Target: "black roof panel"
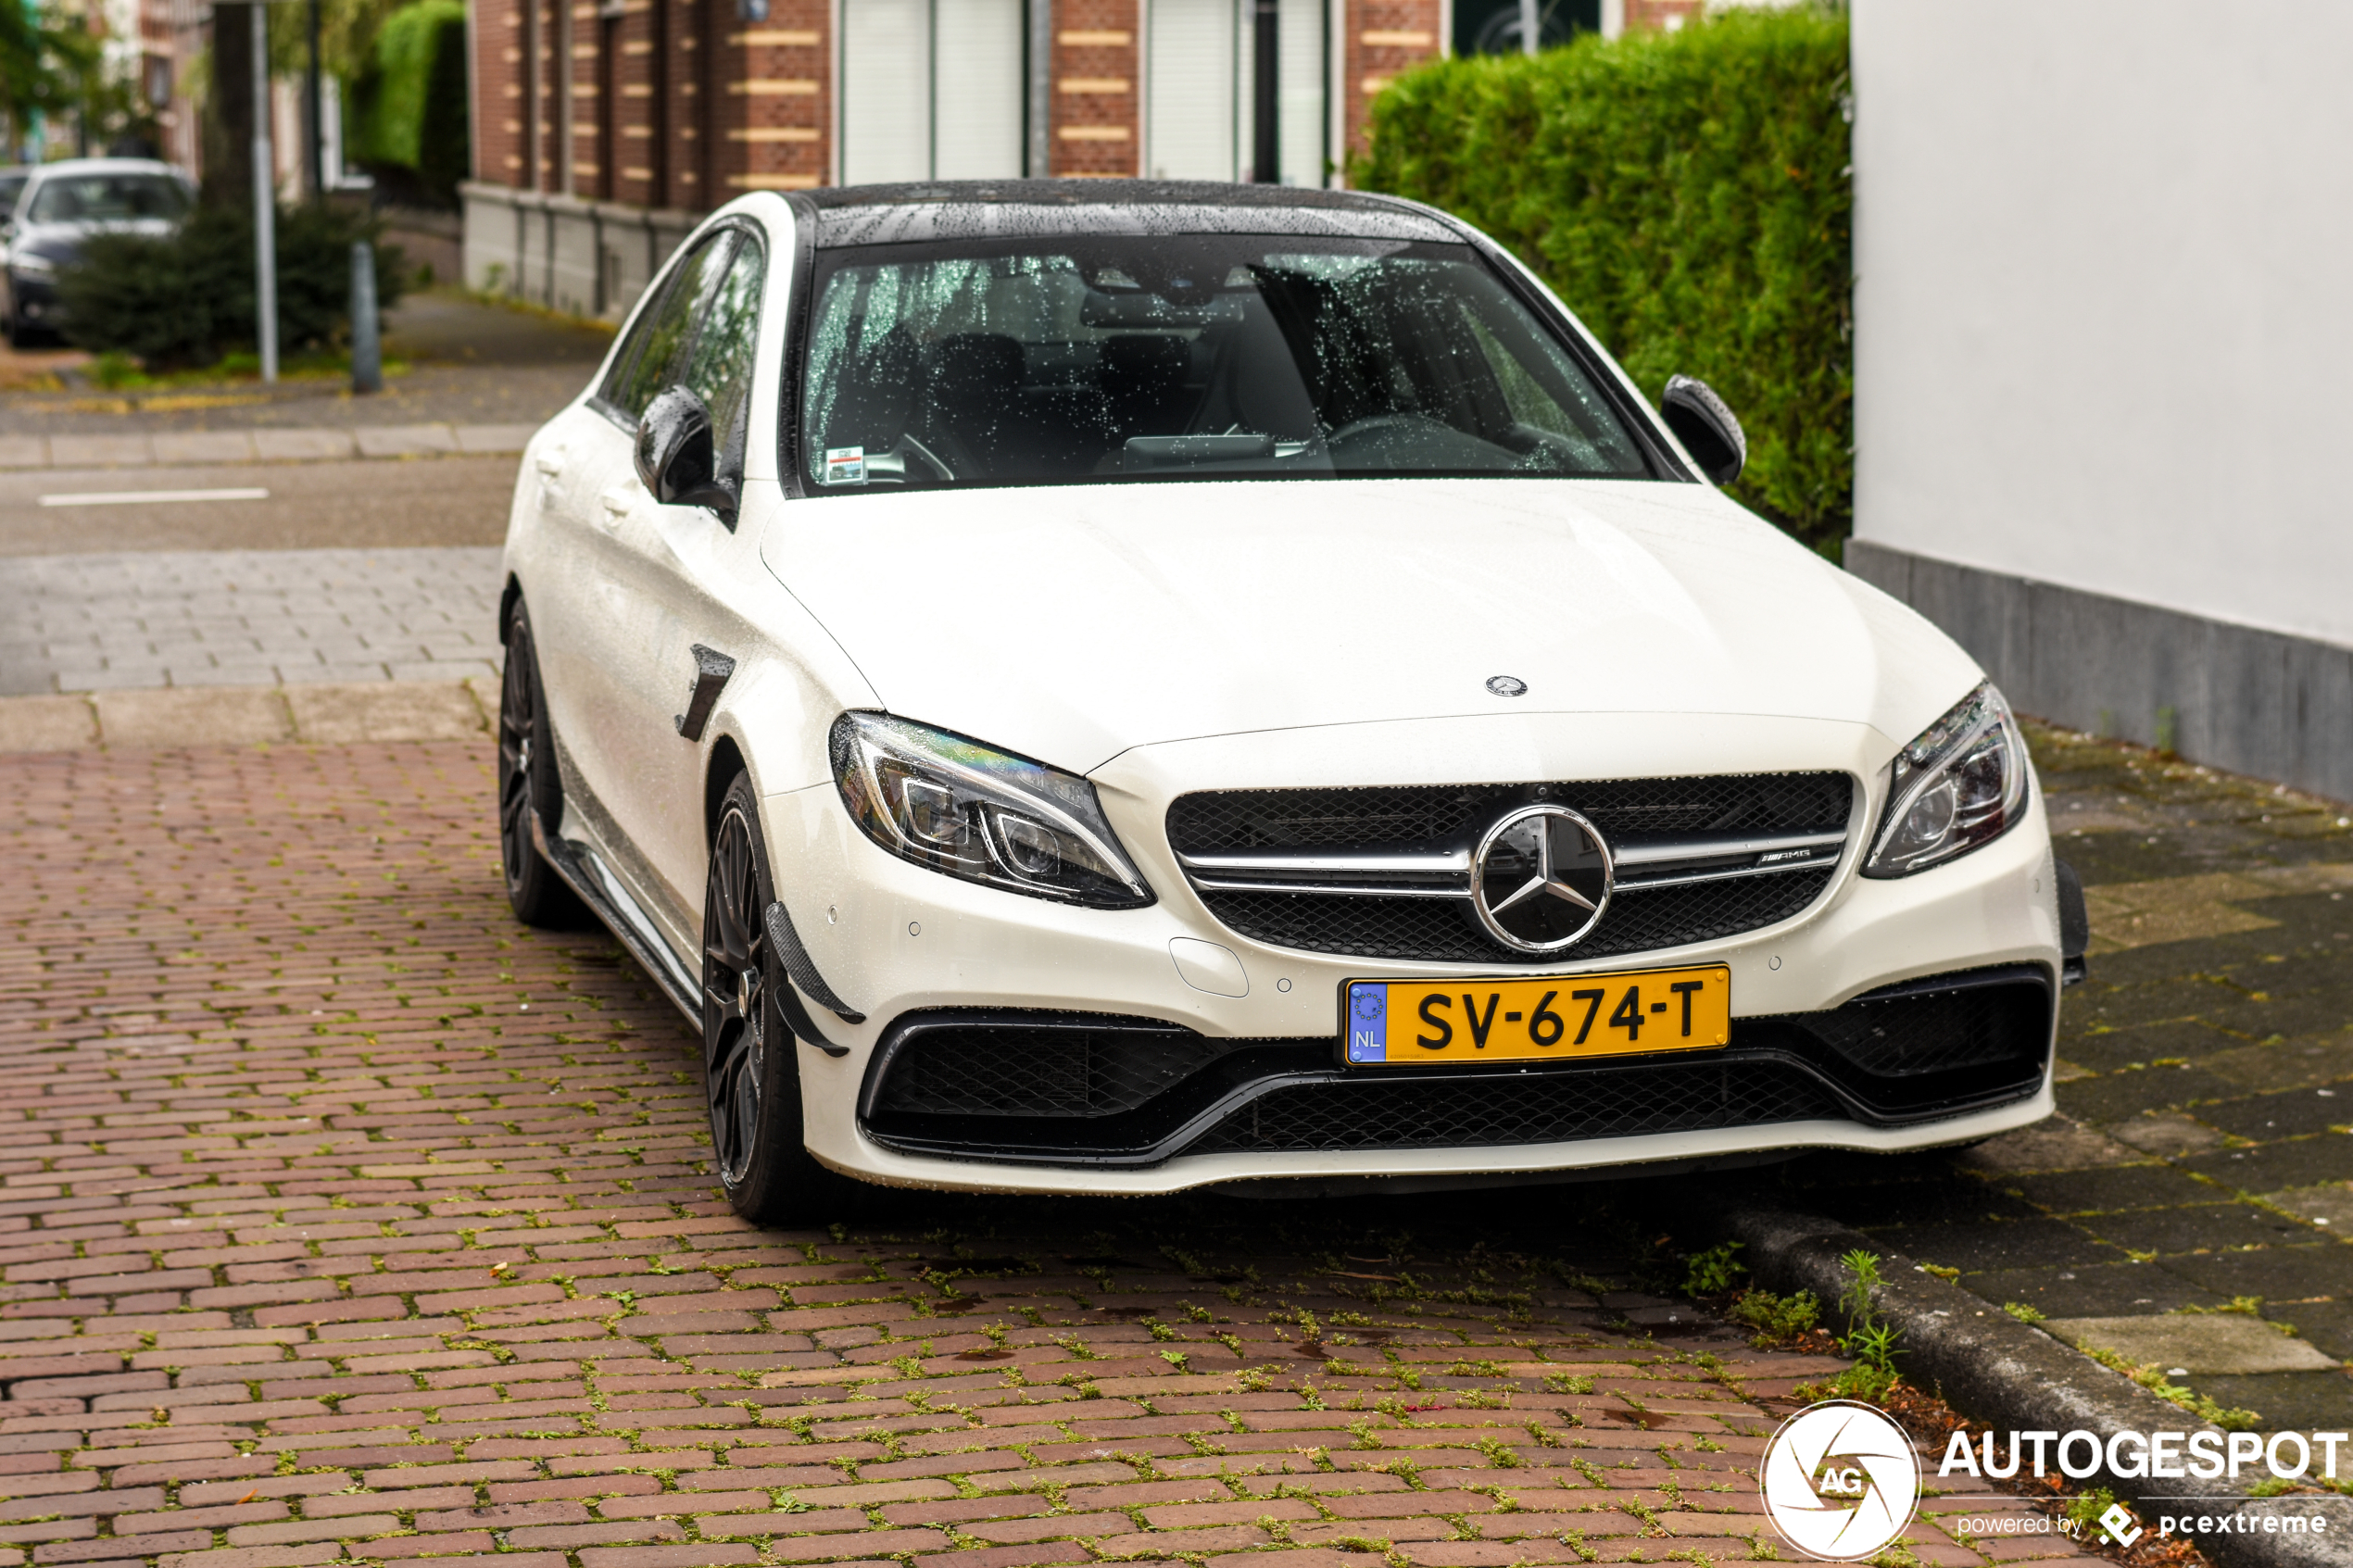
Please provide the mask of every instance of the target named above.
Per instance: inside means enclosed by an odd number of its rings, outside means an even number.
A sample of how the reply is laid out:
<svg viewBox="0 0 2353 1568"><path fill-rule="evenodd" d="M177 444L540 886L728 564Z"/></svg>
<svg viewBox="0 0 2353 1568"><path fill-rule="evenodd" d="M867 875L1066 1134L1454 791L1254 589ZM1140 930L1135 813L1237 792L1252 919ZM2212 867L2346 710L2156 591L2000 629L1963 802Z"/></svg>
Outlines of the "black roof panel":
<svg viewBox="0 0 2353 1568"><path fill-rule="evenodd" d="M1128 180L1010 180L830 187L800 194L818 210L817 245L827 247L961 239L1090 234L1269 233L1460 243L1463 234L1424 209L1392 198L1362 193L1271 185Z"/></svg>

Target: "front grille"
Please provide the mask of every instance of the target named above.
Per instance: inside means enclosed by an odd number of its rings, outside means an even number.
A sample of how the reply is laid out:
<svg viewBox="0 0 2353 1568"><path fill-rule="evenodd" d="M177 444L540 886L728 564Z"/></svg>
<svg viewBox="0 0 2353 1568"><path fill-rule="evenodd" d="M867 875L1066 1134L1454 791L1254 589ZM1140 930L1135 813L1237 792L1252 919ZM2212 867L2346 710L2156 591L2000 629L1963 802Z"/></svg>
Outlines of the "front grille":
<svg viewBox="0 0 2353 1568"><path fill-rule="evenodd" d="M1504 947L1489 937L1471 914L1466 901L1206 891L1201 897L1217 920L1239 934L1272 946L1371 958L1536 965L1645 951L1732 935L1793 917L1806 909L1828 885L1833 872L1824 869L1623 894L1614 899L1598 927L1567 953L1527 954Z"/></svg>
<svg viewBox="0 0 2353 1568"><path fill-rule="evenodd" d="M1846 773L1818 772L1574 783L1203 792L1180 797L1171 807L1166 821L1171 846L1182 855L1273 848L1402 847L1472 839L1510 807L1537 800L1554 800L1584 813L1612 842L1639 836L1712 833L1841 832L1847 826L1853 785Z"/></svg>
<svg viewBox="0 0 2353 1568"><path fill-rule="evenodd" d="M1325 1083L1277 1088L1228 1116L1185 1152L1315 1151L1505 1146L1845 1118L1837 1099L1795 1068L1771 1061L1668 1065L1432 1081L1415 1077Z"/></svg>
<svg viewBox="0 0 2353 1568"><path fill-rule="evenodd" d="M1843 853L1856 791L1849 774L1815 772L1574 783L1205 792L1178 797L1166 815L1168 836L1206 909L1229 930L1274 947L1386 960L1529 965L1651 951L1740 935L1796 917L1829 890ZM1494 939L1471 909L1471 850L1490 827L1516 809L1540 801L1569 806L1591 821L1618 859L1617 894L1597 926L1569 950L1530 954Z"/></svg>

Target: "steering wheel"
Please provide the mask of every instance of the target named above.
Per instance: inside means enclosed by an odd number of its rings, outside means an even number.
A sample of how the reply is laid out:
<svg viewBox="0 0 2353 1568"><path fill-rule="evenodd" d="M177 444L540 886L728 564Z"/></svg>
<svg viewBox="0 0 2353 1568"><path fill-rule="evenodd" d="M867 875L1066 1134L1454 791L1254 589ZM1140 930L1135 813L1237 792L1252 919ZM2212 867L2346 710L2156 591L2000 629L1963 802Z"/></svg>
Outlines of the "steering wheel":
<svg viewBox="0 0 2353 1568"><path fill-rule="evenodd" d="M1428 416L1415 412L1389 412L1365 417L1352 421L1331 433L1326 443L1327 449L1339 453L1357 445L1378 445L1382 436L1393 433L1413 436L1435 430L1448 436L1455 433L1451 427Z"/></svg>

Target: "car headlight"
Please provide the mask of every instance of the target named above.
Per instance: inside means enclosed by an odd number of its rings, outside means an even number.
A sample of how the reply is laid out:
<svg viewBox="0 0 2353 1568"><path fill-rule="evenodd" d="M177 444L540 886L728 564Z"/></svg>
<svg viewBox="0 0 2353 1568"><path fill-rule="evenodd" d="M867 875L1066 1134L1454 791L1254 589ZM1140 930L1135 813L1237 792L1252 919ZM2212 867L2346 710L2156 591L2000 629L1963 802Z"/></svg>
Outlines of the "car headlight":
<svg viewBox="0 0 2353 1568"><path fill-rule="evenodd" d="M942 873L1035 897L1101 909L1134 909L1153 903L1152 892L1124 853L1087 780L935 728L873 712L845 712L831 730L831 760L841 797L851 816L871 839L893 854Z"/></svg>
<svg viewBox="0 0 2353 1568"><path fill-rule="evenodd" d="M10 269L30 277L52 277L56 271L56 263L52 258L29 252L16 252L7 258Z"/></svg>
<svg viewBox="0 0 2353 1568"><path fill-rule="evenodd" d="M2003 834L2022 816L2028 794L2028 757L2015 720L1999 691L1989 683L1982 684L1896 754L1889 803L1863 875L1886 879L1911 874L1966 853Z"/></svg>

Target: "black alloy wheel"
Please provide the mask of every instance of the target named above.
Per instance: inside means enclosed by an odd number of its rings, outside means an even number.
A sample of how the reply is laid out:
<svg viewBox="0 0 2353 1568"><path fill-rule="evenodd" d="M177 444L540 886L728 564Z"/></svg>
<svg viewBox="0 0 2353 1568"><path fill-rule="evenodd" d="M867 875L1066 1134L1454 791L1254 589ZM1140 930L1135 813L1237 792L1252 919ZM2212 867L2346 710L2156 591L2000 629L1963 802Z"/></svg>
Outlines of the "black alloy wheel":
<svg viewBox="0 0 2353 1568"><path fill-rule="evenodd" d="M502 870L511 909L522 923L547 929L572 929L587 922L586 909L539 852L532 835L535 816L547 830L561 821L561 791L545 716L545 703L527 613L518 603L508 623L498 728L497 789Z"/></svg>
<svg viewBox="0 0 2353 1568"><path fill-rule="evenodd" d="M712 842L703 918L702 1010L707 1104L716 1168L730 1203L739 1215L758 1224L804 1223L849 1218L862 1187L823 1167L803 1146L799 1045L776 1005L776 988L790 984L768 940L763 916L774 897L749 777L739 772L724 793Z"/></svg>

